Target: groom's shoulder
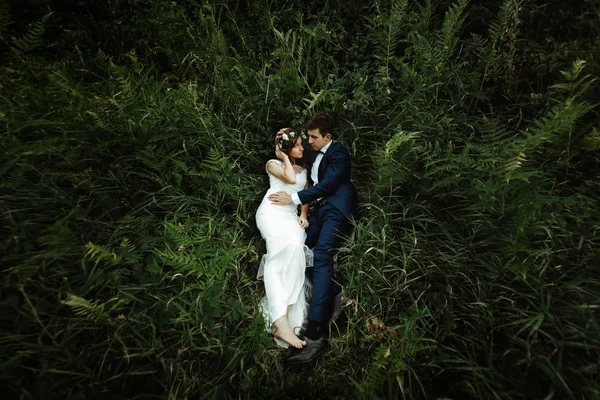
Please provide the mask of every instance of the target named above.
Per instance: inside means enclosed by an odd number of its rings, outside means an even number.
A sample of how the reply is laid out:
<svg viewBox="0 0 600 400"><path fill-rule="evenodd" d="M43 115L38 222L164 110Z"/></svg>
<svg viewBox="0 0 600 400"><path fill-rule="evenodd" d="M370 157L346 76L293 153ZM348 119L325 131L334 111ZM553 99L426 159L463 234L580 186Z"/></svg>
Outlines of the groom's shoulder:
<svg viewBox="0 0 600 400"><path fill-rule="evenodd" d="M339 151L345 153L349 155L349 153L348 149L343 143L338 141L333 141L332 144L331 148L335 151Z"/></svg>

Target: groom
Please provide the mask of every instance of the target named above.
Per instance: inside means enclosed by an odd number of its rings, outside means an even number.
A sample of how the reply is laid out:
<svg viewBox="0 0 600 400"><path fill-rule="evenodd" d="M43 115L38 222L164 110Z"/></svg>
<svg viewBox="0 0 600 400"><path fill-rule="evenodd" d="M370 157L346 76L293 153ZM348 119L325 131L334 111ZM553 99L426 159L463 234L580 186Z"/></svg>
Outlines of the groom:
<svg viewBox="0 0 600 400"><path fill-rule="evenodd" d="M310 144L314 151L309 156L307 166L312 182L312 187L290 195L285 192L278 192L268 196L271 202L278 205L297 204L310 204L311 210L308 221L306 245L313 249L314 259L313 267L306 270L312 280L312 296L308 313L308 322L304 337L306 346L292 354L286 361L291 364L304 364L312 361L325 352L327 347L326 335L334 304L333 279L333 258L342 243L342 235L347 234L351 226L349 217L355 212L357 203L354 185L350 182L351 166L350 154L344 145L331 139L333 119L328 113L321 113L310 118L305 124Z"/></svg>

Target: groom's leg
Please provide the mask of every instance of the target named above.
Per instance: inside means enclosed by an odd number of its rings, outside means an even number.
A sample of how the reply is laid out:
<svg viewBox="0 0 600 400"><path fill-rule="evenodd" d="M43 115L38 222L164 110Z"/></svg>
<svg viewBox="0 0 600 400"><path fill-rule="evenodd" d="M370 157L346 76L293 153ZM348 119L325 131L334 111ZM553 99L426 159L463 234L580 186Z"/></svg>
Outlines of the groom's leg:
<svg viewBox="0 0 600 400"><path fill-rule="evenodd" d="M311 213L308 218L309 224L308 228L306 230L306 235L305 245L312 249L314 248L318 240L322 224L319 211L320 210L316 209L311 211ZM306 268L306 275L312 283L313 279L313 268Z"/></svg>
<svg viewBox="0 0 600 400"><path fill-rule="evenodd" d="M308 217L309 226L306 230L306 238L305 243L308 247L312 249L316 244L318 240L322 224L322 219L321 221L319 209L314 209Z"/></svg>
<svg viewBox="0 0 600 400"><path fill-rule="evenodd" d="M308 316L309 323L306 334L310 339L315 339L321 336L324 327L330 318L333 282L333 258L343 239L341 235L347 232L350 224L347 218L329 203L320 208L322 223L318 239L313 251L314 255L312 296Z"/></svg>

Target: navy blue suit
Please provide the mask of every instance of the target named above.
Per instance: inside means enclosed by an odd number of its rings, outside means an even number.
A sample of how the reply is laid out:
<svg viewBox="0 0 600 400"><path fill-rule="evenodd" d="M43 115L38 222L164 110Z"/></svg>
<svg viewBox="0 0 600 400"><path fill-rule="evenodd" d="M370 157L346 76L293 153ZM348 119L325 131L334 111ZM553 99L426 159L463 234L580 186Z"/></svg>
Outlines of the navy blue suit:
<svg viewBox="0 0 600 400"><path fill-rule="evenodd" d="M357 204L355 187L350 181L351 173L351 165L350 154L344 145L338 142L332 142L320 162L318 174L319 183L297 193L302 204L310 203L320 198L327 199L326 203L311 210L309 217L309 226L306 231L307 235L306 245L313 249L314 257L313 267L306 270L313 282L312 296L308 316L309 320L324 322L330 318L331 307L333 299L333 258L343 239L341 235L348 233L350 226L349 217L355 212ZM307 166L309 175L318 152L314 151L309 157Z"/></svg>

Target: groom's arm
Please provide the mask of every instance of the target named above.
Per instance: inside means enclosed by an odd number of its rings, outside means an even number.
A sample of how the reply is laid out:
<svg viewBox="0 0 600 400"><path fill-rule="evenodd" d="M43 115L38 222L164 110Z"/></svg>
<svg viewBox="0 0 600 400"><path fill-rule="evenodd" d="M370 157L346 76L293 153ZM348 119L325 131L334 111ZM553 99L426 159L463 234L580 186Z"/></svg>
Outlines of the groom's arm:
<svg viewBox="0 0 600 400"><path fill-rule="evenodd" d="M301 191L297 193L298 198L302 204L307 204L322 197L327 196L335 192L343 177L350 173L351 166L350 155L345 146L340 146L331 156L331 160L323 179L318 182L318 184L307 189Z"/></svg>

